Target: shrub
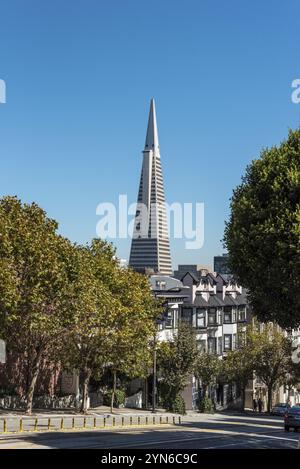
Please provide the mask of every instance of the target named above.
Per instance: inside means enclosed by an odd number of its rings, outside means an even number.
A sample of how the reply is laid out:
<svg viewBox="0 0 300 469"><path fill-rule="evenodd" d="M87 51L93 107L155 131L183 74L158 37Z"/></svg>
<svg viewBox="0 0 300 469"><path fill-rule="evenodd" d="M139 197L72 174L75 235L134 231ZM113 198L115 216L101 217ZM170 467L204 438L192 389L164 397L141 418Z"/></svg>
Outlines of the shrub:
<svg viewBox="0 0 300 469"><path fill-rule="evenodd" d="M204 413L214 413L215 410L213 402L210 398L206 397L204 397L199 403L199 412Z"/></svg>
<svg viewBox="0 0 300 469"><path fill-rule="evenodd" d="M179 393L175 398L169 395L162 399L162 403L165 409L168 411L181 414L184 415L186 414L185 402L183 398Z"/></svg>
<svg viewBox="0 0 300 469"><path fill-rule="evenodd" d="M184 415L186 414L186 411L185 402L182 396L178 394L173 403L173 412L178 413Z"/></svg>
<svg viewBox="0 0 300 469"><path fill-rule="evenodd" d="M118 389L115 391L113 407L119 408L120 406L125 404L125 391L122 389ZM111 406L112 390L108 390L103 397L103 404L107 406Z"/></svg>

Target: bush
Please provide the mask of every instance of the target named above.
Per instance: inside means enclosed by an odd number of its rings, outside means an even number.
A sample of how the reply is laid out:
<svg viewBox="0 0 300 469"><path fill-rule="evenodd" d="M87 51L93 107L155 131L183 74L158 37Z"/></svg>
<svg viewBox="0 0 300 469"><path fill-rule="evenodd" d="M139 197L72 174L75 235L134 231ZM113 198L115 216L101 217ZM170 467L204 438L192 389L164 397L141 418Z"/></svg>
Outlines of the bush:
<svg viewBox="0 0 300 469"><path fill-rule="evenodd" d="M121 407L120 406L125 404L125 391L122 389L117 389L114 396L114 401L113 406L117 408ZM103 397L103 404L107 406L111 406L112 390L108 390Z"/></svg>
<svg viewBox="0 0 300 469"><path fill-rule="evenodd" d="M185 402L182 396L181 395L177 395L177 396L173 403L173 412L178 413L184 415L186 414L186 411Z"/></svg>
<svg viewBox="0 0 300 469"><path fill-rule="evenodd" d="M186 414L185 402L182 396L180 394L173 398L168 395L162 401L164 408L168 411L181 414L184 415Z"/></svg>
<svg viewBox="0 0 300 469"><path fill-rule="evenodd" d="M199 403L199 412L204 413L214 413L215 411L214 405L212 400L210 398L206 397L204 397Z"/></svg>

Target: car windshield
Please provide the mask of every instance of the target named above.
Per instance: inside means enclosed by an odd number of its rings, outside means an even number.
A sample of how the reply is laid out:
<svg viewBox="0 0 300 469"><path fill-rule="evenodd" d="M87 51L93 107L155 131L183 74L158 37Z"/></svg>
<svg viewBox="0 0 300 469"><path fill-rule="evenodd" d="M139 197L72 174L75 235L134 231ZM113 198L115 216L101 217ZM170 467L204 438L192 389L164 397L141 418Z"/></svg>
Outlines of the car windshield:
<svg viewBox="0 0 300 469"><path fill-rule="evenodd" d="M288 405L284 403L278 403L280 404L276 404L275 407L285 407Z"/></svg>

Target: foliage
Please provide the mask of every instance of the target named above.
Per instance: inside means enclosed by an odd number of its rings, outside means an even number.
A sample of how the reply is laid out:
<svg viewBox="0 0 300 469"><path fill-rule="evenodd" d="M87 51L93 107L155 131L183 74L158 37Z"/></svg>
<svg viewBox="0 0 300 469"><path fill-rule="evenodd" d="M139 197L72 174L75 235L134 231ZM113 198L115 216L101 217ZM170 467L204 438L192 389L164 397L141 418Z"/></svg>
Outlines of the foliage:
<svg viewBox="0 0 300 469"><path fill-rule="evenodd" d="M272 395L276 387L284 384L288 387L295 385L299 379L299 367L293 364L291 358L292 354L291 339L276 325L271 323L265 324L259 324L255 322L252 326L248 325L244 344L237 350L227 353L224 363L224 378L229 382L234 382L240 384L243 394L243 402L245 399L245 389L248 381L255 376L267 387L268 393L268 410L270 411L272 404Z"/></svg>
<svg viewBox="0 0 300 469"><path fill-rule="evenodd" d="M150 342L155 330L154 318L158 315L158 308L152 297L148 279L128 269L121 268L112 245L98 239L85 246L75 245L57 234L57 223L47 217L45 212L35 204L23 204L16 197L6 197L0 200L0 334L7 343L8 349L19 353L29 366L27 402L27 412L31 412L33 395L38 375L43 361L61 361L66 369L75 370L83 377L83 389L82 412L86 412L88 387L91 376L99 379L105 367L111 367L115 383L116 373L126 373L129 377L146 375L150 360Z"/></svg>
<svg viewBox="0 0 300 469"><path fill-rule="evenodd" d="M66 296L68 284L68 259L70 248L70 243L56 233L57 223L53 220L48 218L43 210L35 204L23 204L15 197L5 197L0 200L0 334L7 342L8 349L21 354L28 364L28 373L27 412L31 413L34 388L42 361L46 359L56 347L58 336L62 340L69 322L69 317L66 300Z"/></svg>
<svg viewBox="0 0 300 469"><path fill-rule="evenodd" d="M221 372L222 366L222 362L217 355L211 354L204 352L199 351L197 355L195 363L194 370L195 377L199 380L201 380L201 384L203 389L203 397L206 397L208 387L216 383L216 381Z"/></svg>
<svg viewBox="0 0 300 469"><path fill-rule="evenodd" d="M173 411L175 404L184 388L188 383L188 381L193 371L197 352L197 345L195 333L189 326L182 322L179 326L177 335L174 338L174 342L165 342L161 343L158 349L158 355L157 359L159 371L166 389L164 401L167 409Z"/></svg>
<svg viewBox="0 0 300 469"><path fill-rule="evenodd" d="M201 397L199 401L199 412L204 413L213 413L215 412L215 408L213 403L211 399L206 396L205 397Z"/></svg>
<svg viewBox="0 0 300 469"><path fill-rule="evenodd" d="M186 413L186 409L185 402L182 396L183 395L178 394L173 402L169 404L169 407L172 412L182 414L180 415L185 415Z"/></svg>
<svg viewBox="0 0 300 469"><path fill-rule="evenodd" d="M278 323L281 327L298 327L300 323L300 130L290 131L287 140L276 146L263 150L259 159L253 161L248 167L242 181L241 185L234 190L231 202L231 214L225 230L224 241L229 253L229 264L238 282L249 290L249 299L255 314L261 322L273 321Z"/></svg>
<svg viewBox="0 0 300 469"><path fill-rule="evenodd" d="M120 406L125 404L125 391L122 389L116 389L114 393L114 397L113 404L114 407L119 408ZM111 403L113 390L111 389L106 392L103 397L103 404L110 407Z"/></svg>
<svg viewBox="0 0 300 469"><path fill-rule="evenodd" d="M116 390L116 373L125 373L131 377L143 375L150 359L149 346L149 340L154 334L153 303L149 284L146 278L128 269L121 268L115 258L115 254L111 245L100 240L93 240L90 246L77 247L74 257L74 279L71 290L71 298L73 322L69 330L69 345L66 357L69 367L78 369L84 377L82 409L82 413L86 411L86 401L88 384L91 377L99 378L105 367L109 367L114 377L112 404Z"/></svg>
<svg viewBox="0 0 300 469"><path fill-rule="evenodd" d="M292 372L292 359L291 361L292 352L291 341L276 325L270 324L263 325L263 330L252 332L252 342L255 352L255 375L267 386L268 394L268 411L270 411L272 407L272 395L277 386L287 384Z"/></svg>
<svg viewBox="0 0 300 469"><path fill-rule="evenodd" d="M253 340L253 330L250 324L247 328L246 334L243 340L239 337L239 348L235 350L227 352L226 357L224 361L222 373L223 375L223 381L230 383L236 383L240 386L242 393L242 407L244 410L245 404L245 393L248 381L252 379L257 359L256 351Z"/></svg>

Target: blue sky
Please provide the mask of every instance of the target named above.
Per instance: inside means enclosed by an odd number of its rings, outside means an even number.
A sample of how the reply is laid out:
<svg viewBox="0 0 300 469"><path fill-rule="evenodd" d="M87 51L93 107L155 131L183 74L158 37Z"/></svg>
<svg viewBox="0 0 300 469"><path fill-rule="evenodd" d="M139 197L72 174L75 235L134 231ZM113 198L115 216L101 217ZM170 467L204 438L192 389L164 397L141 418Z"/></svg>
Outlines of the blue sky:
<svg viewBox="0 0 300 469"><path fill-rule="evenodd" d="M166 194L169 202L205 202L205 243L201 250L185 250L183 240L171 241L173 263L212 263L213 255L221 253L224 222L229 213L229 201L233 188L238 184L247 164L260 153L260 148L278 143L286 136L289 127L294 128L300 124L300 106L291 102L291 82L300 76L299 28L300 4L298 0L283 1L209 0L38 0L5 0L0 5L0 78L5 80L7 87L7 103L0 106L1 195L16 194L24 201L37 201L60 225L60 232L74 241L87 242L94 236L97 221L96 206L101 202L117 202L119 194L128 194L128 202L136 202L150 98L155 96ZM116 241L119 257L129 259L130 239Z"/></svg>

